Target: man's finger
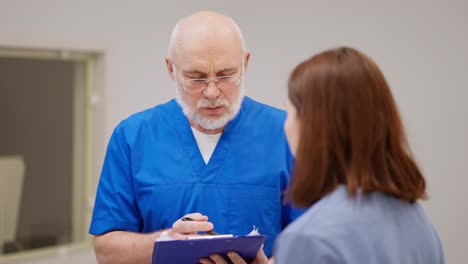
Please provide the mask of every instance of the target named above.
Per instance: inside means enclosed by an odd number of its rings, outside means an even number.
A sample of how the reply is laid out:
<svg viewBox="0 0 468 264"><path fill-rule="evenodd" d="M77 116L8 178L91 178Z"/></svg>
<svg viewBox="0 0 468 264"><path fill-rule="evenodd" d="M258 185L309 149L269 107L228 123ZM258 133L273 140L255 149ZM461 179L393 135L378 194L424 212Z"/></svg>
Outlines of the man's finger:
<svg viewBox="0 0 468 264"><path fill-rule="evenodd" d="M172 229L177 232L185 234L194 233L198 232L199 231L208 231L213 229L214 227L212 223L205 220L197 221L199 220L193 221L183 221L180 219L173 224Z"/></svg>
<svg viewBox="0 0 468 264"><path fill-rule="evenodd" d="M228 256L234 264L246 264L246 262L240 255L235 252L231 252L233 251L227 253Z"/></svg>
<svg viewBox="0 0 468 264"><path fill-rule="evenodd" d="M200 263L203 264L217 264L210 259L204 258L203 258L201 260L200 258Z"/></svg>
<svg viewBox="0 0 468 264"><path fill-rule="evenodd" d="M188 214L183 217L184 218L190 218L197 221L206 221L208 220L208 216L204 215L203 215L200 213L190 213L192 214Z"/></svg>
<svg viewBox="0 0 468 264"><path fill-rule="evenodd" d="M269 264L268 259L265 254L263 250L264 245L262 243L262 245L259 251L258 252L256 257L253 263L254 264Z"/></svg>
<svg viewBox="0 0 468 264"><path fill-rule="evenodd" d="M212 254L214 255L210 255L211 260L213 260L215 264L228 264L227 262L221 255L217 254ZM238 264L236 263L234 262L234 264Z"/></svg>

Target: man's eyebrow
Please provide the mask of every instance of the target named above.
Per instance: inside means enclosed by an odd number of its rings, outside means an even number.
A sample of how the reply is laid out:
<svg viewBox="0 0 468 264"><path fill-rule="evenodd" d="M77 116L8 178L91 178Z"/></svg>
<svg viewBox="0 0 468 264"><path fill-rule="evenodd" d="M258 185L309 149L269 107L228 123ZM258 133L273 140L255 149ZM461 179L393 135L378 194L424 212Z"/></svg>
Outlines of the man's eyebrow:
<svg viewBox="0 0 468 264"><path fill-rule="evenodd" d="M189 69L184 69L183 72L185 74L205 74L205 73L199 70L192 68L187 68Z"/></svg>
<svg viewBox="0 0 468 264"><path fill-rule="evenodd" d="M218 73L225 72L237 71L239 69L236 67L227 67L222 69L221 68L218 72L217 70Z"/></svg>
<svg viewBox="0 0 468 264"><path fill-rule="evenodd" d="M184 74L192 74L207 75L207 73L202 71L195 68L187 68L182 70ZM228 72L233 72L238 70L238 67L226 67L217 71L217 73Z"/></svg>

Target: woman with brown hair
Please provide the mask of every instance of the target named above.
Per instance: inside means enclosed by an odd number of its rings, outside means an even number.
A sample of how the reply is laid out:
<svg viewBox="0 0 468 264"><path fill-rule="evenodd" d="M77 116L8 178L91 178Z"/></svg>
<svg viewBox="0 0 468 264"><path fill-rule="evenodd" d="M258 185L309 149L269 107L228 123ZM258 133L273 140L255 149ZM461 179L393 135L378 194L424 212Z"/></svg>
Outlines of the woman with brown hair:
<svg viewBox="0 0 468 264"><path fill-rule="evenodd" d="M289 196L296 206L311 206L305 214L287 227L278 240L276 246L275 263L380 263L419 264L444 263L444 256L439 238L430 221L417 200L426 198L425 181L409 150L401 120L389 87L378 67L370 58L355 49L344 47L323 52L298 65L291 74L288 85L287 119L285 123L285 129L290 146L296 160Z"/></svg>

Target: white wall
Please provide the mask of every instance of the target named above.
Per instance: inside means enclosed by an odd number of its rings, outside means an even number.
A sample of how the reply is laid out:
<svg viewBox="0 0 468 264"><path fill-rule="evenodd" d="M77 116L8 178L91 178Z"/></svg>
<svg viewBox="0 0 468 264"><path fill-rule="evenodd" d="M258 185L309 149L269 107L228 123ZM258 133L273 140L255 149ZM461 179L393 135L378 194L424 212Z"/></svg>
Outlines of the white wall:
<svg viewBox="0 0 468 264"><path fill-rule="evenodd" d="M467 87L468 51L468 2L460 0L432 1L335 1L283 1L277 4L267 1L224 2L220 1L117 1L111 0L51 1L0 0L0 45L11 45L97 49L105 52L105 96L101 102L104 107L101 134L97 151L99 167L107 139L118 121L134 112L168 100L174 92L163 63L168 39L173 26L180 18L197 10L208 9L219 11L231 16L237 21L243 30L252 55L246 83L249 96L282 108L285 97L285 85L289 73L295 65L319 50L340 45L350 45L364 51L378 63L389 81L403 116L414 153L427 178L431 200L423 202L442 239L448 263L463 263L467 250L468 224L468 198L463 194L468 181L468 106L464 102L468 97Z"/></svg>

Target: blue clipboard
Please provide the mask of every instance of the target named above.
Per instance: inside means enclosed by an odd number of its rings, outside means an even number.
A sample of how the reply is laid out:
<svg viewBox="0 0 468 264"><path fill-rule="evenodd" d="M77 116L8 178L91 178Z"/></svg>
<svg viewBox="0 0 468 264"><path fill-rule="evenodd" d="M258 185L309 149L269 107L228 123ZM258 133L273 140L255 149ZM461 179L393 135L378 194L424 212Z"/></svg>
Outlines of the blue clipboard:
<svg viewBox="0 0 468 264"><path fill-rule="evenodd" d="M212 254L221 254L229 261L226 254L230 251L234 251L241 255L245 260L254 260L258 252L266 237L263 235L255 235L251 236L240 236L202 239L186 240L155 241L152 259L152 264L198 264L201 258L208 257Z"/></svg>

